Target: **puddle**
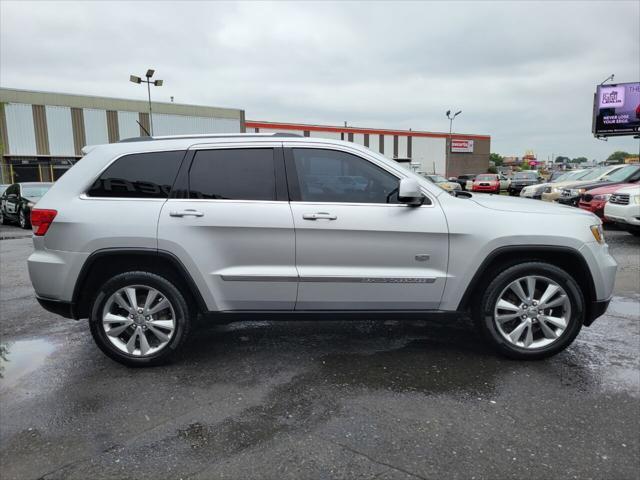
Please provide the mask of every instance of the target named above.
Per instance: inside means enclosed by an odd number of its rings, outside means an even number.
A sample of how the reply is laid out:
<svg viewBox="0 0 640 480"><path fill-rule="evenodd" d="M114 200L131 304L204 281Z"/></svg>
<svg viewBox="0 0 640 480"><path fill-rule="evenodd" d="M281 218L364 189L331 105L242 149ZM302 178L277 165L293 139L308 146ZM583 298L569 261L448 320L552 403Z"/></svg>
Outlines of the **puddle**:
<svg viewBox="0 0 640 480"><path fill-rule="evenodd" d="M49 355L55 350L55 346L51 343L43 339L35 339L33 340L26 340L0 343L0 387L6 387L15 384L19 379L35 370L44 363L45 359Z"/></svg>
<svg viewBox="0 0 640 480"><path fill-rule="evenodd" d="M614 296L608 308L606 313L616 315L634 318L640 318L640 299L636 298L630 298Z"/></svg>

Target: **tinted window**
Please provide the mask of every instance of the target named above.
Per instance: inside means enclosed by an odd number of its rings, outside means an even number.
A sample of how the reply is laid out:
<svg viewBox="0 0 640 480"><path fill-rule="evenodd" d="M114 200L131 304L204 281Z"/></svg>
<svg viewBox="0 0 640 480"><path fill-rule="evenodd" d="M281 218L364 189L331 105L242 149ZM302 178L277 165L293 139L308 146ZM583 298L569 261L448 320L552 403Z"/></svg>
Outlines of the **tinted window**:
<svg viewBox="0 0 640 480"><path fill-rule="evenodd" d="M616 182L627 180L630 177L640 169L640 167L632 165L629 165L618 170L604 177L604 179L609 181Z"/></svg>
<svg viewBox="0 0 640 480"><path fill-rule="evenodd" d="M173 151L171 152L158 152L127 155L120 158L107 168L87 193L89 196L96 197L165 198L167 199L185 151Z"/></svg>
<svg viewBox="0 0 640 480"><path fill-rule="evenodd" d="M302 201L361 203L398 203L397 195L398 179L394 176L364 159L344 152L316 149L293 149L293 154Z"/></svg>
<svg viewBox="0 0 640 480"><path fill-rule="evenodd" d="M276 196L274 158L273 149L230 149L208 150L198 151L195 156L190 171L190 198L213 199L258 200L275 200Z"/></svg>

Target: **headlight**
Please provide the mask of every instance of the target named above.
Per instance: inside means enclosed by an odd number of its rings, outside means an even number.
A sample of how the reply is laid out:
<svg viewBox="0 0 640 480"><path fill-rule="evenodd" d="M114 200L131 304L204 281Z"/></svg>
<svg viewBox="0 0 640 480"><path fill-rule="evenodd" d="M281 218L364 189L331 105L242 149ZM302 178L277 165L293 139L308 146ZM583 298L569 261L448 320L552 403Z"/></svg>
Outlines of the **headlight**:
<svg viewBox="0 0 640 480"><path fill-rule="evenodd" d="M605 201L605 202L609 200L611 196L611 194L604 194L600 195L596 195L592 198L595 200L600 201Z"/></svg>
<svg viewBox="0 0 640 480"><path fill-rule="evenodd" d="M584 193L587 190L584 188L581 188L577 189L571 189L570 192L571 196L578 196Z"/></svg>
<svg viewBox="0 0 640 480"><path fill-rule="evenodd" d="M551 192L554 193L560 193L562 190L562 188L558 187L553 187L552 189L551 187Z"/></svg>
<svg viewBox="0 0 640 480"><path fill-rule="evenodd" d="M640 204L640 195L634 195L636 196L632 196L631 199L632 203L636 204Z"/></svg>
<svg viewBox="0 0 640 480"><path fill-rule="evenodd" d="M604 234L603 229L601 224L596 224L598 225L592 225L590 228L593 235L596 241L601 244L604 244L605 242Z"/></svg>

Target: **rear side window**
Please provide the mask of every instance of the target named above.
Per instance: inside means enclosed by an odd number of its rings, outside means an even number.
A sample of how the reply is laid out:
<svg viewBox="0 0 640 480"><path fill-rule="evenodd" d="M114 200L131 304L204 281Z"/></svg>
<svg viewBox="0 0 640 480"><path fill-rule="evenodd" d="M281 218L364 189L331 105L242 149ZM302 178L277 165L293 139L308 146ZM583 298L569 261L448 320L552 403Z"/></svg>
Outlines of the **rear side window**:
<svg viewBox="0 0 640 480"><path fill-rule="evenodd" d="M226 149L204 150L196 152L189 172L189 184L190 198L205 199L255 200L276 200L276 188L274 154L273 148L248 148L246 149Z"/></svg>
<svg viewBox="0 0 640 480"><path fill-rule="evenodd" d="M105 170L87 193L90 197L159 198L168 198L173 183L179 168L182 159L185 155L185 151L171 151L169 152L160 152L133 154L124 156L118 159Z"/></svg>

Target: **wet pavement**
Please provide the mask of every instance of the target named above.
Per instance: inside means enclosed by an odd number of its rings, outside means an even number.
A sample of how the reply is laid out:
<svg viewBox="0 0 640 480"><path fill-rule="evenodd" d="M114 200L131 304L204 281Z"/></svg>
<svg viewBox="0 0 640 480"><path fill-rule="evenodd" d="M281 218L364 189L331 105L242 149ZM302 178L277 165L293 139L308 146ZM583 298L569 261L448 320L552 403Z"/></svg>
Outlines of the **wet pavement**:
<svg viewBox="0 0 640 480"><path fill-rule="evenodd" d="M200 329L186 354L171 366L132 370L110 361L93 345L86 323L60 319L38 307L27 277L25 260L31 249L30 239L0 241L0 330L2 350L0 389L0 470L2 479L209 478L346 479L464 479L551 478L638 479L640 466L640 240L622 231L606 233L613 253L621 264L614 300L607 314L581 333L571 348L553 358L538 362L516 362L496 356L486 348L466 321L384 322L253 322Z"/></svg>

